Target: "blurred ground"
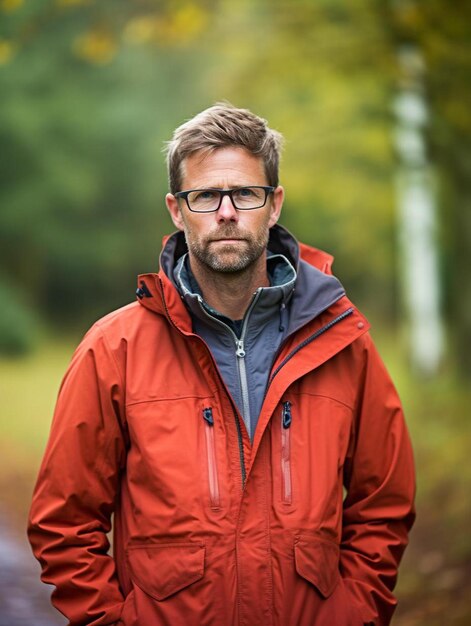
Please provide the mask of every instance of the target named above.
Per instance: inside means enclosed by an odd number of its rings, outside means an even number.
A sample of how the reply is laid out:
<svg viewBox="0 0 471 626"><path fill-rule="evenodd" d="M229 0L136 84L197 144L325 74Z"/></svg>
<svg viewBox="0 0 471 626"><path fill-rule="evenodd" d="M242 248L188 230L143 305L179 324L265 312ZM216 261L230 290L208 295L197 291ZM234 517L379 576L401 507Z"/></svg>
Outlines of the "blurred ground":
<svg viewBox="0 0 471 626"><path fill-rule="evenodd" d="M15 526L15 519L5 509L0 509L0 626L62 626L67 622L60 614L51 607L49 597L52 588L41 583L39 579L39 564L34 561L24 539L24 533L20 534L20 529Z"/></svg>

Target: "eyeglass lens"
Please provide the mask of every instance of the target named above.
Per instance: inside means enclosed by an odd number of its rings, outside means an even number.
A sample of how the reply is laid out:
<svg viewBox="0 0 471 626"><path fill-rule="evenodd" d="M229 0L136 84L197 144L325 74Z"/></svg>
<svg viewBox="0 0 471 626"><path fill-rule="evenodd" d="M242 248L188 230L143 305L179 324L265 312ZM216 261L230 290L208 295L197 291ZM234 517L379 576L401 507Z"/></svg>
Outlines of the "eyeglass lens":
<svg viewBox="0 0 471 626"><path fill-rule="evenodd" d="M190 208L194 211L209 211L216 210L219 206L223 195L230 195L235 209L253 209L263 206L266 200L266 190L262 187L246 187L227 191L208 189L191 191L188 195L188 201Z"/></svg>

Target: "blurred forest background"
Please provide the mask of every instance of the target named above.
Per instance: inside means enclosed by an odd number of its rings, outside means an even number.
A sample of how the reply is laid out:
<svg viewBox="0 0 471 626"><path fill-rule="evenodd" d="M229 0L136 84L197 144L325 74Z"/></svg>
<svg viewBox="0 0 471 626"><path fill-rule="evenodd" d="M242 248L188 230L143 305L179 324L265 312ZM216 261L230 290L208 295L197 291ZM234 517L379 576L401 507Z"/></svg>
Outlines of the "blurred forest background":
<svg viewBox="0 0 471 626"><path fill-rule="evenodd" d="M400 601L394 622L398 626L463 626L471 624L471 466L469 459L471 436L471 3L437 0L179 0L0 0L0 488L3 508L22 533L32 485L46 439L58 384L76 343L94 319L133 299L137 273L156 270L161 237L172 230L163 200L167 185L162 146L177 125L216 101L226 99L266 117L287 138L280 176L288 194L281 222L302 239L335 255L334 269L352 298L374 323L373 333L403 399L414 443L418 472L418 519L400 575L398 590Z"/></svg>

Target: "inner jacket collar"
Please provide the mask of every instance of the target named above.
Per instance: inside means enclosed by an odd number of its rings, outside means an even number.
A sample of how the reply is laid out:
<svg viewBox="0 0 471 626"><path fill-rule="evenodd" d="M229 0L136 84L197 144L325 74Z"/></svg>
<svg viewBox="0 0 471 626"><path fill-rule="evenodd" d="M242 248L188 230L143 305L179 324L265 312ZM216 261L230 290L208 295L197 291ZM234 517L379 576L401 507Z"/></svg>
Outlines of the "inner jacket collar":
<svg viewBox="0 0 471 626"><path fill-rule="evenodd" d="M261 288L257 303L257 309L264 309L267 314L282 303L286 306L290 299L294 289L297 275L295 269L283 254L275 254L267 250L267 270L270 286ZM191 270L188 253L184 253L178 260L173 272L174 282L191 312L201 317L201 306L210 315L229 326L239 337L243 320L232 320L215 309L205 302L200 288Z"/></svg>

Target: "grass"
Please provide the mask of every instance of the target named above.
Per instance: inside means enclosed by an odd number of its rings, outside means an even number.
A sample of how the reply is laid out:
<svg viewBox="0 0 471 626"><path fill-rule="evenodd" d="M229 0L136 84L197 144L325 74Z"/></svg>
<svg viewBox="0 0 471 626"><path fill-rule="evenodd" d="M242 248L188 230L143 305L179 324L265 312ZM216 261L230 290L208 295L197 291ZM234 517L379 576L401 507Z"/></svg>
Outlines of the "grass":
<svg viewBox="0 0 471 626"><path fill-rule="evenodd" d="M21 358L0 358L0 395L1 401L0 440L0 497L22 531L26 523L25 519L35 478L47 439L59 385L72 354L73 348L70 342L44 343L34 354Z"/></svg>
<svg viewBox="0 0 471 626"><path fill-rule="evenodd" d="M41 454L46 441L55 401L61 380L72 354L73 347L66 343L47 343L32 355L24 358L0 359L0 396L2 400L2 419L0 423L0 438L3 443L8 443L22 449L35 457Z"/></svg>

